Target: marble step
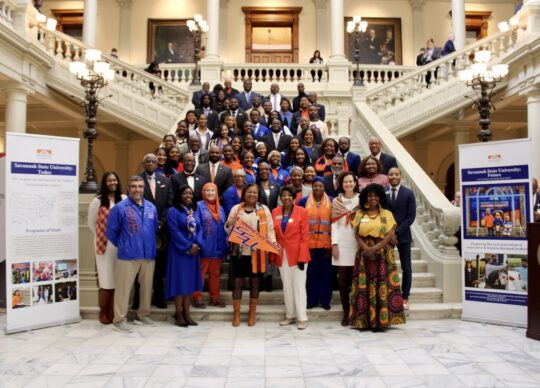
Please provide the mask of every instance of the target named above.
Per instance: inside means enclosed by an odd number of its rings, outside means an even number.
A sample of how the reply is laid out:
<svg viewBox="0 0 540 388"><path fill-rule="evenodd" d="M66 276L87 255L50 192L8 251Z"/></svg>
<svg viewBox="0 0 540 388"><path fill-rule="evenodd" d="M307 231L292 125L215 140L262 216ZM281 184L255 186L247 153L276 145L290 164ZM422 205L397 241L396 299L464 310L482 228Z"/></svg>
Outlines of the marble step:
<svg viewBox="0 0 540 388"><path fill-rule="evenodd" d="M457 303L420 303L416 304L412 303L409 310L406 313L407 319L414 320L461 318L461 304ZM208 307L205 309L191 309L191 316L194 320L199 322L210 321L217 321L230 322L232 318L233 307L229 305L223 308L215 307ZM257 320L267 322L278 322L285 318L285 310L284 305L257 305ZM319 307L308 310L308 319L314 321L340 321L343 313L340 305L333 304L328 312ZM170 303L167 309L159 309L152 307L151 314L151 318L158 321L168 321L173 322L174 306ZM81 316L85 319L97 319L99 309L96 307L81 307ZM246 325L248 307L247 303L243 303L241 310L241 315L242 325ZM132 310L128 315L128 319L133 319L135 314Z"/></svg>
<svg viewBox="0 0 540 388"><path fill-rule="evenodd" d="M421 287L419 288L411 288L410 298L409 299L411 303L438 303L442 302L442 290L434 287ZM262 305L284 305L283 290L281 289L277 289L271 292L260 292L259 297L259 303ZM222 291L220 298L227 304L232 304L232 292L228 291ZM333 291L331 303L338 305L341 303L339 293L338 291ZM249 299L249 291L245 290L242 294L243 303L248 303ZM204 303L209 303L209 295L207 292L203 292L203 299Z"/></svg>
<svg viewBox="0 0 540 388"><path fill-rule="evenodd" d="M435 283L435 277L433 274L425 272L415 273L413 270L412 279L412 287L434 287ZM220 275L220 290L227 290L228 276L225 272ZM282 285L281 280L279 276L272 276L272 282L274 290L282 289ZM246 279L245 283L245 287L248 287L249 282ZM401 278L401 272L400 275Z"/></svg>

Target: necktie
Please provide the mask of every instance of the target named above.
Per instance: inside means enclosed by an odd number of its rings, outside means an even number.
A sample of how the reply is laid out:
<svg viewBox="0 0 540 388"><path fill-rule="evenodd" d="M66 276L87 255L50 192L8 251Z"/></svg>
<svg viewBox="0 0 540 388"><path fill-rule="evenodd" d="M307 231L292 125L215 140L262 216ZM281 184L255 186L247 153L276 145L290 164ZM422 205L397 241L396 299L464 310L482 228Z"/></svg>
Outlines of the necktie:
<svg viewBox="0 0 540 388"><path fill-rule="evenodd" d="M396 197L396 188L393 188L391 189L392 191L391 197L392 203L395 203Z"/></svg>
<svg viewBox="0 0 540 388"><path fill-rule="evenodd" d="M216 164L212 164L211 167L211 182L214 183L215 176L216 170Z"/></svg>
<svg viewBox="0 0 540 388"><path fill-rule="evenodd" d="M155 192L156 184L153 174L152 176L148 176L148 179L152 195L153 198L155 198Z"/></svg>

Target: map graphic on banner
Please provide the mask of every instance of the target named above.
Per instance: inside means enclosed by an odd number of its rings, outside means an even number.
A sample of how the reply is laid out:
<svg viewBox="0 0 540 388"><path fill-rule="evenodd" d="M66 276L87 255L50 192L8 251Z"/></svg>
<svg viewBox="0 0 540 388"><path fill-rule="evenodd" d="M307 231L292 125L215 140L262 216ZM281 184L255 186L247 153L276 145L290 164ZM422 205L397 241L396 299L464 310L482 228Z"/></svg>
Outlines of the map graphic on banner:
<svg viewBox="0 0 540 388"><path fill-rule="evenodd" d="M79 139L10 133L6 134L6 155L4 163L3 178L5 197L3 203L3 228L2 235L5 240L7 315L6 332L10 333L72 322L80 320L79 304L78 235L78 185Z"/></svg>
<svg viewBox="0 0 540 388"><path fill-rule="evenodd" d="M527 250L527 224L531 219L531 204L532 192L529 173L530 169L531 147L529 139L503 141L462 145L459 149L460 157L462 204L462 228L463 286L463 319L520 326L525 326L527 317L528 265Z"/></svg>

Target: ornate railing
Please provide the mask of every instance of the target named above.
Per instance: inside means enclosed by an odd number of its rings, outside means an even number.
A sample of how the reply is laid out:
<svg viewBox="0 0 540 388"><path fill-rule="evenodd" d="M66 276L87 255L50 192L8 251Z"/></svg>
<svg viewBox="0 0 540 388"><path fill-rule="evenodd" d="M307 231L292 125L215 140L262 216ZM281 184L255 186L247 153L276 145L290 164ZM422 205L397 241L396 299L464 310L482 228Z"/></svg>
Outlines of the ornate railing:
<svg viewBox="0 0 540 388"><path fill-rule="evenodd" d="M111 67L116 72L116 76L112 83L124 88L128 89L133 93L151 100L156 100L165 107L180 112L188 99L188 91L151 74L104 53L102 55L104 60L110 63ZM91 48L80 41L58 31L50 31L41 26L38 26L39 31L38 40L39 44L50 54L54 56L57 60L67 63L81 59L86 49ZM154 96L150 93L150 82L154 85L156 92Z"/></svg>
<svg viewBox="0 0 540 388"><path fill-rule="evenodd" d="M371 108L378 110L387 106L404 102L429 88L441 86L450 81L458 78L458 71L464 69L470 62L476 52L483 49L489 49L492 53L492 62L498 62L502 56L515 46L516 38L516 32L510 29L509 31L496 33L478 41L462 49L432 62L427 65L420 67L399 78L373 89L369 90L366 95L368 104Z"/></svg>
<svg viewBox="0 0 540 388"><path fill-rule="evenodd" d="M395 156L402 171L402 175L408 187L412 189L415 194L417 203L417 214L416 229L419 231L425 245L429 245L437 252L436 256L440 258L456 259L460 256L454 245L458 239L454 236L460 225L460 210L452 205L437 186L399 141L388 129L366 103L360 102L355 105L355 125L353 136L362 149L362 155L370 154L366 140L373 136L379 137L384 146L391 154Z"/></svg>
<svg viewBox="0 0 540 388"><path fill-rule="evenodd" d="M13 25L12 12L14 10L17 8L17 4L11 0L1 0L0 3L0 21L12 26Z"/></svg>
<svg viewBox="0 0 540 388"><path fill-rule="evenodd" d="M366 87L375 87L375 86L388 83L405 75L417 70L417 66L375 65L360 65L360 77ZM349 71L349 82L354 82L356 75L356 65L351 65Z"/></svg>

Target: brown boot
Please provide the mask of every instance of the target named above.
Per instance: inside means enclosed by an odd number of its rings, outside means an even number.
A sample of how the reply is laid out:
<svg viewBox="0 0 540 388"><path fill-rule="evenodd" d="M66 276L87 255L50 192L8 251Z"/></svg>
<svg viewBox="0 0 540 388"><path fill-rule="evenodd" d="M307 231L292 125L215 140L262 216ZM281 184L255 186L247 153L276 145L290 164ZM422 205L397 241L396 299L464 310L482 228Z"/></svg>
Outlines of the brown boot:
<svg viewBox="0 0 540 388"><path fill-rule="evenodd" d="M108 307L107 312L108 310L108 316L111 322L114 322L114 298L115 290L113 289L108 290L109 294L108 295Z"/></svg>
<svg viewBox="0 0 540 388"><path fill-rule="evenodd" d="M241 300L233 300L233 317L232 324L234 327L238 327L240 324L240 316Z"/></svg>
<svg viewBox="0 0 540 388"><path fill-rule="evenodd" d="M99 304L99 321L103 324L109 324L112 322L109 318L108 313L108 300L109 290L101 289L100 287L98 296Z"/></svg>
<svg viewBox="0 0 540 388"><path fill-rule="evenodd" d="M254 326L256 322L256 308L258 300L257 298L250 298L248 316L248 326Z"/></svg>

